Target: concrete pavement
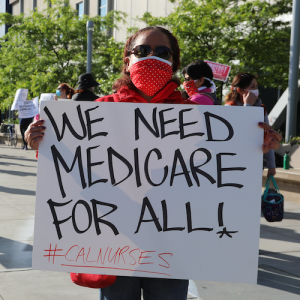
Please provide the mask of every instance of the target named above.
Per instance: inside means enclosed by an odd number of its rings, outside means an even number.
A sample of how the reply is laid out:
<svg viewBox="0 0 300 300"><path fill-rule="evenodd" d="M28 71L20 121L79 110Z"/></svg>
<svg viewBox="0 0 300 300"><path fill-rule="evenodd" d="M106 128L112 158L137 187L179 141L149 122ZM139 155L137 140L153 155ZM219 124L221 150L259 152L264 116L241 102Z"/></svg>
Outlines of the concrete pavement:
<svg viewBox="0 0 300 300"><path fill-rule="evenodd" d="M75 285L71 282L67 273L40 271L31 270L31 260L33 241L33 235L37 162L35 158L35 151L26 151L0 144L0 300L41 300L60 299L69 300L77 299L94 300L99 298L98 290L83 288ZM279 223L268 223L261 217L261 231L258 285L197 281L191 282L189 299L218 300L233 300L237 299L248 300L252 299L261 300L296 300L300 300L300 194L296 191L290 192L284 187L279 186L285 197L285 219ZM299 173L299 185L300 183L300 171Z"/></svg>

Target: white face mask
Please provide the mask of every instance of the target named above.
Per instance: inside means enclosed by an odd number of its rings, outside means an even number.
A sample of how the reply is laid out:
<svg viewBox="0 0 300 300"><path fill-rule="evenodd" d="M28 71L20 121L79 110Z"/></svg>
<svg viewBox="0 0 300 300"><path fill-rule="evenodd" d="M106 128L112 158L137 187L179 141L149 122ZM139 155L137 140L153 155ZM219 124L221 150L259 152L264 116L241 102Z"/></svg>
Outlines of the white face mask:
<svg viewBox="0 0 300 300"><path fill-rule="evenodd" d="M257 90L245 90L247 91L254 94L257 98L259 94L259 92L258 88Z"/></svg>
<svg viewBox="0 0 300 300"><path fill-rule="evenodd" d="M171 66L174 65L169 61L155 56L151 56L140 58L138 58L133 55L132 61L132 65L140 61L152 59L155 59L163 62L166 63ZM130 60L130 57L129 58Z"/></svg>

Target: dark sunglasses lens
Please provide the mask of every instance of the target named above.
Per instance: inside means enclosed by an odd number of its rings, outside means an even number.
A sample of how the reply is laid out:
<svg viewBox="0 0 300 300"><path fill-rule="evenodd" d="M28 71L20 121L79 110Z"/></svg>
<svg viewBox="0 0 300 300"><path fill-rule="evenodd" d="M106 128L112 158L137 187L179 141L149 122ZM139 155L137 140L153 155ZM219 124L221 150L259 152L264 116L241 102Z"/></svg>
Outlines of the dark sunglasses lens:
<svg viewBox="0 0 300 300"><path fill-rule="evenodd" d="M151 47L146 45L139 45L134 48L134 55L138 58L147 57L151 52Z"/></svg>
<svg viewBox="0 0 300 300"><path fill-rule="evenodd" d="M155 52L156 52L156 56L161 58L164 59L168 60L171 56L172 54L172 50L170 48L162 46L158 47L156 47Z"/></svg>

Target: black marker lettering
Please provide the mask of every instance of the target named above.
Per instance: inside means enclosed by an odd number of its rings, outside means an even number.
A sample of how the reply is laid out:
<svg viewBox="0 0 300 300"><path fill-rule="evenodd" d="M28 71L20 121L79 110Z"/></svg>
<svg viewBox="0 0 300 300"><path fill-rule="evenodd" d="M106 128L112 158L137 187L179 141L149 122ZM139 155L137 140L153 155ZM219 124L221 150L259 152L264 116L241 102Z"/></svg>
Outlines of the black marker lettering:
<svg viewBox="0 0 300 300"><path fill-rule="evenodd" d="M208 138L207 141L228 141L233 137L234 133L233 127L231 125L228 121L221 117L217 115L209 113L210 112L204 112L206 124L207 130L207 134ZM211 128L210 117L212 117L224 123L228 129L229 133L227 138L223 140L217 140L213 139L212 132Z"/></svg>
<svg viewBox="0 0 300 300"><path fill-rule="evenodd" d="M134 160L135 174L137 187L140 187L142 185L141 182L140 176L139 163L139 159L138 148L135 148L134 151Z"/></svg>
<svg viewBox="0 0 300 300"><path fill-rule="evenodd" d="M189 175L189 172L187 168L181 153L179 149L178 148L175 152L174 157L172 169L170 181L170 186L173 186L174 177L176 176L183 175L185 176L188 186L191 187L193 184ZM182 167L183 172L175 174L177 162L178 159Z"/></svg>
<svg viewBox="0 0 300 300"><path fill-rule="evenodd" d="M166 202L164 199L162 202L161 200L163 215L163 230L164 232L169 231L182 231L186 228L184 227L176 227L168 228L168 220L167 207Z"/></svg>
<svg viewBox="0 0 300 300"><path fill-rule="evenodd" d="M122 156L111 147L110 146L107 150L108 154L108 164L110 173L111 181L112 185L116 186L124 181L129 177L130 177L133 172L133 168L131 164ZM114 174L113 163L113 156L114 156L124 163L127 166L128 170L128 175L122 180L117 183L116 182Z"/></svg>
<svg viewBox="0 0 300 300"><path fill-rule="evenodd" d="M87 133L87 132L83 118L80 105L78 105L77 108L78 115L79 119L82 129L82 135L80 135L75 131L70 122L65 112L62 116L63 118L63 124L62 133L60 134L56 123L51 113L47 107L47 105L44 109L44 110L48 117L53 127L57 137L58 142L59 141L61 141L64 135L66 124L73 136L79 140L83 140L86 137Z"/></svg>
<svg viewBox="0 0 300 300"><path fill-rule="evenodd" d="M88 108L85 112L87 122L88 136L88 140L90 140L95 137L98 136L107 136L108 133L106 132L100 132L93 134L91 132L91 124L98 122L104 121L102 120L105 118L101 118L92 120L91 121L89 112L93 110L98 108L100 106L96 106L96 107L89 109Z"/></svg>
<svg viewBox="0 0 300 300"><path fill-rule="evenodd" d="M206 227L198 228L192 228L192 220L191 209L190 202L187 202L186 205L187 222L188 228L188 233L195 231L211 231L214 229L212 228L204 228Z"/></svg>
<svg viewBox="0 0 300 300"><path fill-rule="evenodd" d="M184 126L187 126L192 125L198 123L198 121L188 123L184 123L183 118L183 113L189 111L190 111L194 108L189 108L191 109L185 109L180 111L179 114L179 121L180 135L180 139L183 139L192 136L202 136L205 134L201 132L198 132L186 135L184 133Z"/></svg>
<svg viewBox="0 0 300 300"><path fill-rule="evenodd" d="M70 169L68 166L61 155L58 151L54 144L53 146L52 144L51 149L54 163L60 189L63 198L67 197L66 196L63 186L61 176L58 160L59 160L67 173L70 173L73 169L77 159L78 159L78 167L81 180L82 188L85 189L87 185L85 181L85 177L84 175L82 162L81 151L81 147L79 146L77 147L74 158L73 162Z"/></svg>
<svg viewBox="0 0 300 300"><path fill-rule="evenodd" d="M62 234L60 228L60 224L62 224L69 220L71 217L71 216L65 219L60 221L58 220L56 212L55 207L61 207L66 205L73 201L71 200L69 201L64 203L60 203L52 201L52 199L49 199L47 202L50 208L54 222L53 220L53 224L55 225L57 234L59 239L63 238L62 237Z"/></svg>
<svg viewBox="0 0 300 300"><path fill-rule="evenodd" d="M151 127L143 115L139 108L136 108L135 111L135 140L138 140L139 138L139 120L141 120L150 132L157 138L159 137L159 132L156 117L156 113L157 109L156 106L153 110L152 119L154 129Z"/></svg>
<svg viewBox="0 0 300 300"><path fill-rule="evenodd" d="M247 169L245 167L227 168L222 168L222 162L221 164L222 155L226 155L233 156L237 154L235 153L220 153L216 155L217 163L217 186L218 188L226 186L230 186L238 188L242 188L243 186L242 184L232 183L227 183L223 184L222 181L222 172L229 171L243 171Z"/></svg>
<svg viewBox="0 0 300 300"><path fill-rule="evenodd" d="M138 233L142 222L154 222L158 232L162 231L161 224L160 226L159 220L155 213L153 208L148 198L146 196L143 200L141 212L140 218L138 224L137 229L134 234ZM149 212L152 217L152 219L148 220L143 220L144 215L146 207L147 207Z"/></svg>
<svg viewBox="0 0 300 300"><path fill-rule="evenodd" d="M94 146L96 147L91 147L87 148L87 167L88 179L89 187L90 187L95 184L101 182L105 183L109 180L107 179L100 179L93 182L92 179L92 170L91 172L92 167L98 165L102 165L104 161L99 162L91 163L91 150L94 149L98 148L100 146Z"/></svg>
<svg viewBox="0 0 300 300"><path fill-rule="evenodd" d="M150 150L145 160L144 168L145 170L145 175L148 182L153 186L159 186L163 184L167 177L168 173L168 166L165 166L164 169L164 174L163 178L161 182L157 184L152 181L149 174L149 162L150 156L152 152L155 152L158 158L158 160L162 159L162 156L160 151L156 148L153 148L155 149Z"/></svg>
<svg viewBox="0 0 300 300"><path fill-rule="evenodd" d="M176 135L180 132L178 131L174 131L167 133L165 133L165 125L171 123L175 122L178 119L173 119L166 121L164 119L164 112L169 111L175 109L173 108L170 108L163 110L159 112L160 123L161 129L161 137L162 139L167 136L170 135Z"/></svg>
<svg viewBox="0 0 300 300"><path fill-rule="evenodd" d="M190 166L192 174L198 186L200 186L200 182L198 178L197 173L201 174L202 175L208 179L212 184L216 183L215 179L205 172L201 170L198 168L206 164L211 160L212 156L210 152L207 149L203 148L198 148L198 149L194 151L191 155L190 160ZM194 163L194 156L197 151L201 151L205 153L207 157L207 160L202 164L198 166L195 166Z"/></svg>
<svg viewBox="0 0 300 300"><path fill-rule="evenodd" d="M90 208L88 204L83 200L78 200L74 206L72 212L72 220L73 226L76 232L80 234L81 234L87 231L90 227L92 223L92 213ZM88 216L88 227L84 230L83 231L78 228L75 218L76 218L75 213L76 215L76 208L78 204L82 204L85 208L87 212Z"/></svg>
<svg viewBox="0 0 300 300"><path fill-rule="evenodd" d="M99 223L105 224L111 228L115 235L118 235L119 233L116 227L111 222L101 219L108 215L114 212L118 208L116 205L109 203L102 202L94 199L91 199L93 200L89 200L92 202L94 219L97 236L101 234ZM111 211L100 217L98 217L98 214L97 205L101 205L111 207L112 209Z"/></svg>

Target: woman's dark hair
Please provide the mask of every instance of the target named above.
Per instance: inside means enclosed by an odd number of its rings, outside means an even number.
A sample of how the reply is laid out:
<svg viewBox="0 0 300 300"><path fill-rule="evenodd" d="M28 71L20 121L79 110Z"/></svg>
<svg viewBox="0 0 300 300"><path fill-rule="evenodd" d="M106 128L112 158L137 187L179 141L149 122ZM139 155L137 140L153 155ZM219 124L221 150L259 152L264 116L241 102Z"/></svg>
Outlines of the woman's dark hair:
<svg viewBox="0 0 300 300"><path fill-rule="evenodd" d="M67 95L67 99L71 99L74 93L75 93L74 89L70 87L67 83L62 83L58 86L60 86L60 90L65 90Z"/></svg>
<svg viewBox="0 0 300 300"><path fill-rule="evenodd" d="M256 79L257 81L257 77L256 76L246 72L242 72L244 73L238 73L233 79L231 85L231 91L226 95L225 99L225 103L230 102L236 102L240 100L240 97L238 91L237 93L237 88L246 89L251 83L253 79Z"/></svg>
<svg viewBox="0 0 300 300"><path fill-rule="evenodd" d="M183 76L185 76L186 73L190 78L190 79L195 80L199 79L203 77L209 78L211 81L213 78L213 73L211 67L205 62L203 60L197 59L185 67L184 68L182 71ZM203 85L203 86L210 87L213 85L206 79L205 78Z"/></svg>
<svg viewBox="0 0 300 300"><path fill-rule="evenodd" d="M123 56L123 66L121 72L121 78L115 81L113 85L113 90L118 91L122 86L126 86L131 89L134 89L134 86L132 82L130 77L130 73L126 69L126 64L125 59L130 56L130 53L134 47L135 41L139 35L147 31L156 30L160 31L168 37L173 53L173 63L172 68L174 73L179 69L180 63L180 51L177 39L170 31L162 27L158 26L150 26L139 30L134 34L130 37L128 39L125 46ZM174 79L174 80L179 86L181 81Z"/></svg>

